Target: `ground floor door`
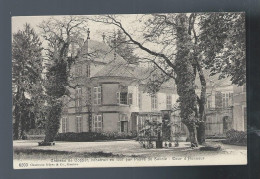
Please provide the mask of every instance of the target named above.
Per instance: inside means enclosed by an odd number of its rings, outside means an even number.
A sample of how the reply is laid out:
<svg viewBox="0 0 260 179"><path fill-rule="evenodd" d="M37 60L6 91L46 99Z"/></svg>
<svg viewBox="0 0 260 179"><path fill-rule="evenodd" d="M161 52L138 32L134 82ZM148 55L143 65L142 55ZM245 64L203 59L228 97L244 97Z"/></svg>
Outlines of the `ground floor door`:
<svg viewBox="0 0 260 179"><path fill-rule="evenodd" d="M127 133L128 131L128 121L121 121L121 132L123 132Z"/></svg>
<svg viewBox="0 0 260 179"><path fill-rule="evenodd" d="M226 117L223 117L223 133L225 134L227 131L231 129L231 121L229 117L228 116L224 116Z"/></svg>

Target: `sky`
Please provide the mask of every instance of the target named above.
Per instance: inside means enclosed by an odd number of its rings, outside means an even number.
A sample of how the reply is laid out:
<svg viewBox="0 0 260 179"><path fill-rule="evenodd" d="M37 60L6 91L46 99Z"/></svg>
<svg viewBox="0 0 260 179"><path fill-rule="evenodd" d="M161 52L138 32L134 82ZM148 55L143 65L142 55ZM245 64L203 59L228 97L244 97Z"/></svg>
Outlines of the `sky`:
<svg viewBox="0 0 260 179"><path fill-rule="evenodd" d="M149 15L144 16L144 14L117 14L117 20L120 20L123 26L127 31L128 33L132 35L133 38L141 43L144 41L143 36L142 38L144 22L149 16ZM36 32L36 33L40 34L41 30L38 26L40 24L45 20L47 20L51 17L58 18L56 19L61 19L65 16L16 16L12 17L12 34L18 32L18 30L20 30L24 29L24 24L29 23ZM88 21L87 23L90 31L90 38L91 40L95 40L101 42L103 41L103 36L102 38L103 33L107 36L115 31L116 31L116 26L90 21ZM143 45L146 47L152 49L159 52L161 48L157 45L148 42ZM144 57L149 56L147 53L139 49L135 49L135 53ZM41 38L43 46L47 45L43 38ZM89 17L92 18L96 16L91 15L85 15L85 17ZM86 41L86 37L82 37L85 39Z"/></svg>
<svg viewBox="0 0 260 179"><path fill-rule="evenodd" d="M48 18L53 17L59 19L65 16L15 16L13 17L12 18L12 33L14 33L22 29L25 23L29 23L35 30L37 32L39 32L39 28L37 27L43 20L47 20ZM102 41L102 34L105 33L109 32L114 31L115 27L112 25L105 25L100 23L94 22L90 22L89 20L88 25L89 30L90 28L90 38L93 40ZM136 35L137 33L138 27L140 26L140 22L136 19L143 15L138 15L132 14L134 15L121 15L122 23L127 30L131 32L135 32ZM92 17L94 16L88 15L88 17Z"/></svg>

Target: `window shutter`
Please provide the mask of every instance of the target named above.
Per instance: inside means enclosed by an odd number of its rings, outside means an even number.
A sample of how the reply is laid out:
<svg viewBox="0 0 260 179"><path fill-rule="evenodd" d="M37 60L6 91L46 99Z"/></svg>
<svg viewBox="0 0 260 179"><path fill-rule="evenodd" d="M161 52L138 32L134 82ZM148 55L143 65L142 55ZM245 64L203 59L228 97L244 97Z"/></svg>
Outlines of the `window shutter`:
<svg viewBox="0 0 260 179"><path fill-rule="evenodd" d="M133 104L133 97L132 93L128 93L128 104L131 105Z"/></svg>
<svg viewBox="0 0 260 179"><path fill-rule="evenodd" d="M65 132L69 132L69 121L67 117L65 120L66 121Z"/></svg>
<svg viewBox="0 0 260 179"><path fill-rule="evenodd" d="M215 93L215 107L218 108L222 108L222 93L218 91Z"/></svg>
<svg viewBox="0 0 260 179"><path fill-rule="evenodd" d="M103 130L103 115L101 115L101 133Z"/></svg>
<svg viewBox="0 0 260 179"><path fill-rule="evenodd" d="M120 104L120 93L118 91L116 94L117 100L117 104Z"/></svg>
<svg viewBox="0 0 260 179"><path fill-rule="evenodd" d="M101 104L102 100L102 89L100 85L98 88L98 104Z"/></svg>
<svg viewBox="0 0 260 179"><path fill-rule="evenodd" d="M78 132L78 125L77 118L76 116L75 123L76 132Z"/></svg>
<svg viewBox="0 0 260 179"><path fill-rule="evenodd" d="M65 131L64 129L64 125L65 121L63 117L62 119L62 133L66 132Z"/></svg>
<svg viewBox="0 0 260 179"><path fill-rule="evenodd" d="M96 115L95 115L92 121L92 131L95 132L95 127Z"/></svg>
<svg viewBox="0 0 260 179"><path fill-rule="evenodd" d="M83 124L82 126L83 120L82 122L82 117L80 117L80 132L83 132Z"/></svg>
<svg viewBox="0 0 260 179"><path fill-rule="evenodd" d="M101 85L100 88L100 96L101 94L100 104L103 104L103 89ZM102 118L103 120L103 117Z"/></svg>
<svg viewBox="0 0 260 179"><path fill-rule="evenodd" d="M119 118L117 123L118 131L118 132L122 132L119 130L121 129L120 122L121 114L119 114Z"/></svg>
<svg viewBox="0 0 260 179"><path fill-rule="evenodd" d="M138 99L139 108L142 109L142 94L143 93L139 92Z"/></svg>

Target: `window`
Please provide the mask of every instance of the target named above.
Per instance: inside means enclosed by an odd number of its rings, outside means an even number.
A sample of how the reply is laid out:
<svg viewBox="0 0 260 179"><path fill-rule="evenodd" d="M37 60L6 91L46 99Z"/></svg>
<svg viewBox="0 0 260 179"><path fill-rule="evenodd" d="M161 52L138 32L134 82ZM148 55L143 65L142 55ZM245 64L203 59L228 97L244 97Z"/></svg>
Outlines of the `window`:
<svg viewBox="0 0 260 179"><path fill-rule="evenodd" d="M229 98L228 94L229 95L228 93L222 93L222 106L223 108L228 107L228 102Z"/></svg>
<svg viewBox="0 0 260 179"><path fill-rule="evenodd" d="M131 105L133 104L133 94L132 93L128 93L128 104Z"/></svg>
<svg viewBox="0 0 260 179"><path fill-rule="evenodd" d="M82 106L81 101L81 99L79 98L75 100L75 104L76 108L78 108Z"/></svg>
<svg viewBox="0 0 260 179"><path fill-rule="evenodd" d="M119 120L120 126L120 132L128 132L128 118L126 114L120 114L120 122Z"/></svg>
<svg viewBox="0 0 260 179"><path fill-rule="evenodd" d="M76 98L75 101L75 108L76 112L80 112L82 109L82 99L80 98Z"/></svg>
<svg viewBox="0 0 260 179"><path fill-rule="evenodd" d="M212 108L212 96L210 94L207 98L207 107L208 109Z"/></svg>
<svg viewBox="0 0 260 179"><path fill-rule="evenodd" d="M76 88L76 94L75 92L76 97L81 97L82 93L82 88Z"/></svg>
<svg viewBox="0 0 260 179"><path fill-rule="evenodd" d="M167 95L166 98L166 107L167 109L171 109L172 107L172 96L171 95Z"/></svg>
<svg viewBox="0 0 260 179"><path fill-rule="evenodd" d="M86 73L87 77L90 77L90 64L87 64L86 67Z"/></svg>
<svg viewBox="0 0 260 179"><path fill-rule="evenodd" d="M128 102L127 104L128 100L127 102L127 96L128 96L127 92L118 92L117 95L117 103L120 104L126 104L127 106Z"/></svg>
<svg viewBox="0 0 260 179"><path fill-rule="evenodd" d="M68 118L67 117L63 117L62 120L62 133L64 133L68 132Z"/></svg>
<svg viewBox="0 0 260 179"><path fill-rule="evenodd" d="M100 105L101 103L101 86L97 86L99 87L94 87L94 104L96 105Z"/></svg>
<svg viewBox="0 0 260 179"><path fill-rule="evenodd" d="M64 113L68 113L68 110L69 100L67 96L63 96L62 101L63 99L63 111Z"/></svg>
<svg viewBox="0 0 260 179"><path fill-rule="evenodd" d="M77 76L81 76L82 74L82 66L78 66L76 67L75 68L75 73Z"/></svg>
<svg viewBox="0 0 260 179"><path fill-rule="evenodd" d="M139 132L144 126L144 118L145 120L144 116L138 116L137 128Z"/></svg>
<svg viewBox="0 0 260 179"><path fill-rule="evenodd" d="M82 118L82 116L76 116L76 132L79 133L83 131Z"/></svg>
<svg viewBox="0 0 260 179"><path fill-rule="evenodd" d="M232 105L233 93L222 93L222 106L223 108L228 107Z"/></svg>
<svg viewBox="0 0 260 179"><path fill-rule="evenodd" d="M141 91L138 95L138 99L139 109L142 109L142 95Z"/></svg>
<svg viewBox="0 0 260 179"><path fill-rule="evenodd" d="M102 132L102 115L95 115L94 118L93 122L94 124L93 123L94 132Z"/></svg>
<svg viewBox="0 0 260 179"><path fill-rule="evenodd" d="M152 106L152 110L154 110L158 108L158 100L157 95L153 95L151 98Z"/></svg>
<svg viewBox="0 0 260 179"><path fill-rule="evenodd" d="M206 129L207 130L211 130L212 120L212 118L211 117L207 117L206 120L206 127L205 125Z"/></svg>

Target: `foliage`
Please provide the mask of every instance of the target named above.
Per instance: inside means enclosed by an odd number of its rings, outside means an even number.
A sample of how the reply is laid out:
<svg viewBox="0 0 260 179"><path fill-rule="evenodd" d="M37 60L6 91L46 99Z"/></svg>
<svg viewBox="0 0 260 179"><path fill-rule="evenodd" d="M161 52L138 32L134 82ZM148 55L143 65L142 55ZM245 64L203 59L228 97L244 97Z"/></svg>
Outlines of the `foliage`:
<svg viewBox="0 0 260 179"><path fill-rule="evenodd" d="M164 114L162 121L163 119L162 124L162 139L165 141L169 141L170 143L171 139L171 135L172 133L171 129L172 125L170 118L170 117L167 113L165 116Z"/></svg>
<svg viewBox="0 0 260 179"><path fill-rule="evenodd" d="M138 63L138 58L134 53L134 49L130 42L128 41L126 36L125 35L122 31L118 29L119 30L115 33L110 37L109 37L107 41L109 46L113 49L116 50L114 51L130 64L134 64Z"/></svg>
<svg viewBox="0 0 260 179"><path fill-rule="evenodd" d="M100 133L94 132L87 132L77 133L70 132L66 133L59 133L55 138L56 141L65 141L84 142L88 141L89 142L101 140L108 140L125 139L132 139L136 137L136 133L127 133L109 132Z"/></svg>
<svg viewBox="0 0 260 179"><path fill-rule="evenodd" d="M47 21L43 21L39 27L40 27L42 31L42 35L48 44L48 47L45 49L47 54L46 64L47 68L46 78L45 85L46 93L48 96L48 112L45 124L46 132L46 136L44 142L53 142L56 135L60 126L60 122L62 107L63 106L61 97L67 95L67 88L69 84L68 80L70 75L70 71L71 65L78 57L80 53L80 49L77 49L78 50L76 54L72 54L75 49L69 50L72 45L77 45L81 48L83 44L81 39L85 35L82 33L86 31L85 24L85 19L75 16L68 16L70 17L65 17L61 20L53 18L48 19ZM71 54L69 57L69 53Z"/></svg>
<svg viewBox="0 0 260 179"><path fill-rule="evenodd" d="M42 64L43 60L42 55L42 44L38 36L29 24L25 24L24 29L17 32L13 34L12 53L12 80L13 106L14 128L14 139L19 139L24 136L24 132L29 130L30 128L34 128L36 121L42 117L42 108L44 101L44 96L42 92L42 76L41 76L43 68Z"/></svg>
<svg viewBox="0 0 260 179"><path fill-rule="evenodd" d="M200 50L205 57L207 57L203 59L206 69L211 69L211 75L220 74L219 79L227 77L231 77L232 84L241 85L245 84L246 80L246 44L245 36L246 38L245 29L245 13L208 13L210 14L201 15L199 24L201 33L199 42Z"/></svg>
<svg viewBox="0 0 260 179"><path fill-rule="evenodd" d="M166 76L174 79L177 86L177 92L179 96L180 114L182 121L187 127L189 131L192 146L196 146L205 142L205 119L206 89L207 85L205 76L203 71L205 67L211 70L211 75L217 73L221 73L220 78L231 76L232 83L242 85L245 81L245 54L244 14L238 13L191 13L189 14L180 13L176 14L159 14L147 15L144 21L145 26L143 30L142 38L135 39L134 35L131 35L121 22L117 15L107 15L97 20L106 24L112 24L122 31L127 38L135 47L144 52L144 58L139 58L150 62ZM163 80L156 84L148 83L152 85L151 89L152 94L158 92ZM200 96L196 92L195 80L197 77L200 81ZM152 45L156 45L157 49L150 48ZM166 77L164 81L169 81Z"/></svg>
<svg viewBox="0 0 260 179"><path fill-rule="evenodd" d="M137 140L138 140L142 147L147 148L153 148L153 141L162 141L161 132L162 134L162 123L158 121L154 121L146 120L144 124L144 128L139 131Z"/></svg>
<svg viewBox="0 0 260 179"><path fill-rule="evenodd" d="M222 142L224 143L229 144L243 145L247 145L247 133L244 131L239 131L232 129L226 132L226 140Z"/></svg>

